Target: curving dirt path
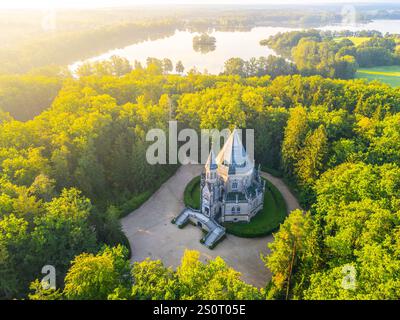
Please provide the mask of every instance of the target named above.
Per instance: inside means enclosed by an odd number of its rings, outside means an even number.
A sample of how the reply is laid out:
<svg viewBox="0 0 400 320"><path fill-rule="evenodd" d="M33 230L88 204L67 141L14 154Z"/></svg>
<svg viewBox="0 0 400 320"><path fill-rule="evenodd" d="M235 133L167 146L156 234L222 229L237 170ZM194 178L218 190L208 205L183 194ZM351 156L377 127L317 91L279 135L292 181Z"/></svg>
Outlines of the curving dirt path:
<svg viewBox="0 0 400 320"><path fill-rule="evenodd" d="M253 239L247 239L229 235L211 251L199 242L202 236L202 230L189 224L182 229L178 228L169 221L184 208L183 197L184 189L189 181L201 172L204 166L194 165L186 165L179 168L175 175L162 185L160 189L146 202L139 208L121 220L123 230L129 240L132 250L132 256L131 261L141 261L149 257L153 259L161 259L166 266L177 267L185 249L198 250L201 254L201 260L205 261L220 256L232 267L241 272L243 280L258 287L264 287L270 275L260 258L260 253L268 254L267 243L272 242L272 236ZM286 200L289 212L300 207L296 199L287 187L281 180L266 173L261 174L276 186Z"/></svg>
<svg viewBox="0 0 400 320"><path fill-rule="evenodd" d="M287 206L287 210L289 214L293 210L301 208L299 203L296 197L292 194L290 190L282 180L282 179L275 177L270 174L265 172L261 172L261 177L265 178L271 182L280 192L285 200Z"/></svg>

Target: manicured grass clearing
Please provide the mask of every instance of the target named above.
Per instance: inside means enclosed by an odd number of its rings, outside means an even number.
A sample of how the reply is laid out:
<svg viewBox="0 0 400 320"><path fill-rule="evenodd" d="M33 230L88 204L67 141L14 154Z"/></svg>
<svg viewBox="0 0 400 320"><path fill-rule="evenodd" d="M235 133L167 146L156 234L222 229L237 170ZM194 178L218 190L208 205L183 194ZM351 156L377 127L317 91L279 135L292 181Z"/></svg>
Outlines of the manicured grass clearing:
<svg viewBox="0 0 400 320"><path fill-rule="evenodd" d="M224 227L226 228L227 232L236 235L236 236L249 238L266 236L277 230L280 224L282 223L286 216L286 204L282 196L275 186L274 186L268 181L266 181L266 191L264 199L264 207L262 211L258 213L249 223L244 222L230 223L224 223ZM200 177L196 177L188 184L185 190L184 199L185 205L199 210L200 202Z"/></svg>
<svg viewBox="0 0 400 320"><path fill-rule="evenodd" d="M340 42L342 40L347 39L353 42L356 47L372 38L368 37L339 37L334 39L336 42Z"/></svg>
<svg viewBox="0 0 400 320"><path fill-rule="evenodd" d="M381 66L383 67L366 68L362 68L358 70L356 74L356 78L364 78L370 81L377 80L388 84L394 87L400 86L400 66Z"/></svg>
<svg viewBox="0 0 400 320"><path fill-rule="evenodd" d="M193 202L193 208L199 209L200 207L200 184L198 183L196 183L193 188L191 193L191 197Z"/></svg>
<svg viewBox="0 0 400 320"><path fill-rule="evenodd" d="M197 176L189 182L189 183L186 187L184 193L184 203L186 207L189 207L195 209L199 209L200 207L200 176Z"/></svg>

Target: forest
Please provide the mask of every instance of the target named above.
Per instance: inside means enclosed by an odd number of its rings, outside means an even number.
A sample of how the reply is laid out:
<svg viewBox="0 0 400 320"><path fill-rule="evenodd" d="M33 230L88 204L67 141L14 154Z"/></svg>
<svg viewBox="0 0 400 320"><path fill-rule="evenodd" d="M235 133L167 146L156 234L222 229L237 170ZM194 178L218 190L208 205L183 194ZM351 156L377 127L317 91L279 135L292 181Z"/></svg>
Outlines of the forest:
<svg viewBox="0 0 400 320"><path fill-rule="evenodd" d="M235 75L229 72L219 75L207 75L192 71L185 75L171 73L170 62L149 59L146 66L131 66L116 57L110 61L82 67L86 73L77 78L49 69L26 75L3 76L0 81L7 84L7 90L1 92L0 137L0 298L57 299L400 299L400 294L400 126L400 90L378 82L333 79L292 73ZM298 210L291 213L274 236L270 255L262 258L273 277L261 290L243 282L238 273L219 258L202 263L197 251L186 251L177 270L151 259L129 265L129 244L121 231L119 219L139 206L176 170L177 166L149 165L145 158L147 131L154 127L168 129L168 120L179 120L180 128L255 128L255 157L265 170L283 177L298 197L306 213ZM43 289L40 283L42 265L53 264L57 271L57 290ZM353 290L342 289L342 267L353 265L357 273L357 287ZM14 91L33 95L23 98ZM26 93L26 85L35 89ZM25 111L21 98L28 103Z"/></svg>
<svg viewBox="0 0 400 320"><path fill-rule="evenodd" d="M328 31L323 32L310 29L312 30L295 31L280 33L267 39L261 41L260 45L267 45L272 48L279 54L289 59L294 63L301 74L306 76L313 75L321 75L325 77L347 79L353 79L358 68L381 66L400 65L400 36L397 34L387 34L383 35L379 32L375 31L361 31L357 32L345 31L336 32Z"/></svg>

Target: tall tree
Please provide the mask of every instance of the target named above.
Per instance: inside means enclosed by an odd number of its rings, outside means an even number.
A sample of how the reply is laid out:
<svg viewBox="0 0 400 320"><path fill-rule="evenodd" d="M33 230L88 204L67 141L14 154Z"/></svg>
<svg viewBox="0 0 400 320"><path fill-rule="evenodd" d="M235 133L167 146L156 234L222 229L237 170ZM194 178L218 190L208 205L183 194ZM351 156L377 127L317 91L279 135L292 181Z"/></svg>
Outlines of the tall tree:
<svg viewBox="0 0 400 320"><path fill-rule="evenodd" d="M294 210L288 217L274 236L274 241L268 245L272 253L262 257L266 266L272 273L272 278L268 293L268 298L281 299L285 299L301 297L303 288L300 280L295 273L300 269L302 274L310 273L310 269L313 263L309 261L315 258L311 253L311 249L317 251L315 246L319 243L315 241L314 223L309 213L305 214L300 210Z"/></svg>
<svg viewBox="0 0 400 320"><path fill-rule="evenodd" d="M295 165L296 169L295 170L300 183L306 186L311 186L318 177L322 170L324 165L324 159L326 155L327 151L327 137L324 125L320 125L315 131L309 134L306 138L304 142L304 147L300 150L299 155L299 159Z"/></svg>
<svg viewBox="0 0 400 320"><path fill-rule="evenodd" d="M29 245L28 224L24 219L15 217L13 214L9 216L6 216L0 220L0 297L3 298L9 299L13 297L18 297L26 290L27 282L31 275L31 271L26 259L31 254L29 251Z"/></svg>
<svg viewBox="0 0 400 320"><path fill-rule="evenodd" d="M224 65L224 74L227 75L238 75L242 77L246 76L245 69L245 62L243 59L239 58L231 58L227 60Z"/></svg>
<svg viewBox="0 0 400 320"><path fill-rule="evenodd" d="M176 72L177 72L181 74L183 73L185 69L183 65L182 61L179 60L176 64Z"/></svg>
<svg viewBox="0 0 400 320"><path fill-rule="evenodd" d="M65 278L65 286L63 293L67 299L80 300L101 300L118 298L119 299L130 297L130 288L132 284L130 273L130 264L127 256L128 250L121 246L113 248L105 247L97 255L85 253L79 255L75 257L69 270Z"/></svg>
<svg viewBox="0 0 400 320"><path fill-rule="evenodd" d="M171 60L167 58L164 58L162 62L163 66L164 73L168 74L168 73L173 71L173 64Z"/></svg>
<svg viewBox="0 0 400 320"><path fill-rule="evenodd" d="M293 175L294 171L295 164L297 163L299 156L299 152L301 149L304 142L305 137L308 131L307 113L304 107L299 106L290 110L289 118L284 133L284 138L282 146L282 161L284 170L289 176Z"/></svg>
<svg viewBox="0 0 400 320"><path fill-rule="evenodd" d="M94 252L97 248L96 235L89 223L88 219L92 209L92 205L88 199L81 196L80 192L74 188L68 190L63 190L60 197L54 199L45 205L46 213L42 216L37 216L34 221L35 227L31 235L32 239L30 248L32 249L31 263L36 269L38 273L44 265L52 265L56 268L58 285L60 285L72 258L83 251L90 252Z"/></svg>

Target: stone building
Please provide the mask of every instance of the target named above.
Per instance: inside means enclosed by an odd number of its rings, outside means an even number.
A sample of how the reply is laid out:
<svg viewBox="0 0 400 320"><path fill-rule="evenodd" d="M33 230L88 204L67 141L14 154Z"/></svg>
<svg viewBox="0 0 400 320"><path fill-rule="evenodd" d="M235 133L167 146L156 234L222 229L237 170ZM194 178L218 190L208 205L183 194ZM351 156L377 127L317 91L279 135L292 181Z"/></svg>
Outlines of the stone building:
<svg viewBox="0 0 400 320"><path fill-rule="evenodd" d="M260 176L260 168L256 169L253 161L249 157L243 145L237 130L234 130L227 140L219 154L215 156L214 151L211 149L204 171L201 176L200 189L200 210L195 210L191 208L185 208L175 220L175 222L179 227L190 221L209 232L202 240L205 245L209 247L213 246L225 233L225 229L219 224L225 222L248 222L263 208L265 188L265 183Z"/></svg>
<svg viewBox="0 0 400 320"><path fill-rule="evenodd" d="M201 195L200 193L201 212L206 216L211 217L220 222L233 222L244 221L249 222L254 215L263 208L265 184L261 179L259 169L256 169L253 162L248 156L244 148L237 130L234 130L216 158L212 149L205 166L205 171L202 175L201 180Z"/></svg>

